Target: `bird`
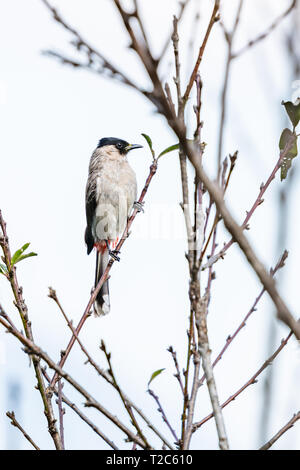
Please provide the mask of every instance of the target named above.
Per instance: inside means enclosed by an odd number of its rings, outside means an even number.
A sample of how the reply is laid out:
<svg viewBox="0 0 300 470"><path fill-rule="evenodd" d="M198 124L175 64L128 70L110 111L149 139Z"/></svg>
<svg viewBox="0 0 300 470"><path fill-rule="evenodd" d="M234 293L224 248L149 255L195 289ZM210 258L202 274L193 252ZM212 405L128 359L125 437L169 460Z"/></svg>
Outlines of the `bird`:
<svg viewBox="0 0 300 470"><path fill-rule="evenodd" d="M105 137L100 139L98 145L90 158L86 188L86 221L85 240L88 256L96 247L96 261L95 288L107 266L110 256L119 261L118 253L115 249L127 223L128 218L133 206L142 211L141 205L136 201L137 193L137 185L136 176L127 159L127 153L135 149L144 147L138 144L130 144L126 141L115 137ZM94 303L94 312L96 316L107 315L110 310L110 301L108 280L106 280L98 293Z"/></svg>

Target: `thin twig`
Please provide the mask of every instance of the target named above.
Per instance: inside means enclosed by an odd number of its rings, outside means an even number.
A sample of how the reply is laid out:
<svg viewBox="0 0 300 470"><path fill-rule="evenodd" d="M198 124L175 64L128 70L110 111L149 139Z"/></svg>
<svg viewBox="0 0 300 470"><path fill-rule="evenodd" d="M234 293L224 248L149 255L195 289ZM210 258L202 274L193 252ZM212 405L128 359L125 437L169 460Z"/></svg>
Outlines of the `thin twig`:
<svg viewBox="0 0 300 470"><path fill-rule="evenodd" d="M212 366L215 367L217 363L221 360L225 352L230 345L238 334L246 325L247 321L252 314L252 313L256 311L258 304L266 290L263 288L260 293L255 300L253 304L248 312L233 334L228 336L226 340L225 344L222 349L213 362ZM282 268L284 265L288 255L288 252L285 250L283 254L280 258L274 269L270 270L272 276L274 276L278 270ZM205 375L203 375L199 381L199 385L203 384L205 380Z"/></svg>
<svg viewBox="0 0 300 470"><path fill-rule="evenodd" d="M154 391L149 388L148 387L147 391L154 399L156 402L158 406L158 411L161 415L163 420L166 424L173 436L175 440L175 443L178 447L179 445L179 440L176 434L176 433L170 424L170 423L166 415L158 397L154 392Z"/></svg>
<svg viewBox="0 0 300 470"><path fill-rule="evenodd" d="M14 412L13 411L11 412L7 412L6 415L11 421L11 424L19 429L24 436L31 444L36 450L40 450L40 449L35 443L32 439L26 432L16 419L15 416Z"/></svg>
<svg viewBox="0 0 300 470"><path fill-rule="evenodd" d="M292 330L286 338L282 340L280 345L272 355L268 358L254 375L237 391L226 400L221 406L223 408L233 401L238 396L248 387L253 384L257 382L257 378L267 367L271 365L274 360L286 345L293 334ZM213 413L211 413L201 420L201 421L194 423L193 428L193 433L206 422L213 417Z"/></svg>
<svg viewBox="0 0 300 470"><path fill-rule="evenodd" d="M209 245L211 238L214 233L217 226L220 220L221 220L218 214L216 214L215 217L214 222L212 226L201 254L199 261L199 266L201 269L201 265L205 254ZM231 161L230 167L227 178L224 185L221 186L224 188L224 195L226 193L232 173L235 166L236 161L238 153L237 151L232 155L230 155L230 163ZM206 226L208 220L211 204L210 204L208 209L209 211L207 215L206 222ZM210 260L214 255L214 250L210 255ZM204 234L205 236L205 231Z"/></svg>
<svg viewBox="0 0 300 470"><path fill-rule="evenodd" d="M287 431L291 428L293 427L296 422L296 421L300 419L300 411L293 415L293 416L286 424L286 425L281 428L267 443L262 446L259 450L267 450L272 447L273 444Z"/></svg>
<svg viewBox="0 0 300 470"><path fill-rule="evenodd" d="M259 193L250 210L246 212L246 216L241 226L242 230L249 229L249 222L255 211L264 201L263 196L266 191L269 187L271 183L275 178L276 174L281 167L282 162L288 153L292 145L291 141L286 147L280 154L278 159L271 173L266 182L261 184L259 189ZM235 241L232 237L215 256L210 258L207 263L202 266L201 269L204 270L208 268L218 261L219 259L223 258L228 249L233 245Z"/></svg>
<svg viewBox="0 0 300 470"><path fill-rule="evenodd" d="M158 59L159 64L160 63L165 55L171 42L172 37L173 33L173 29L172 32L166 41L164 47L163 45L162 51ZM179 2L180 6L180 10L177 16L177 22L178 24L181 20L183 16L183 14L190 0L187 0Z"/></svg>
<svg viewBox="0 0 300 470"><path fill-rule="evenodd" d="M214 6L210 20L203 40L201 47L200 47L198 56L193 70L191 75L185 92L183 98L184 103L186 103L188 99L198 71L205 49L207 42L213 26L216 21L217 21L218 17L218 13L220 4L220 0L215 0Z"/></svg>
<svg viewBox="0 0 300 470"><path fill-rule="evenodd" d="M269 36L269 35L282 21L296 6L297 4L297 0L293 0L290 6L280 15L273 22L264 32L260 34L255 38L251 40L239 50L235 53L232 56L233 59L240 56L241 55L249 49L255 45Z"/></svg>
<svg viewBox="0 0 300 470"><path fill-rule="evenodd" d="M174 362L175 367L176 371L176 374L174 374L175 378L177 379L181 390L184 397L184 389L181 377L181 375L177 358L177 355L172 346L170 346L167 350L171 355Z"/></svg>
<svg viewBox="0 0 300 470"><path fill-rule="evenodd" d="M184 440L182 445L184 449L188 449L190 442L192 434L192 429L194 413L196 402L197 395L199 387L198 383L199 379L200 366L201 364L200 355L198 350L192 351L194 366L194 370L192 387L190 397L188 397L188 411L186 423L184 432L183 437Z"/></svg>
<svg viewBox="0 0 300 470"><path fill-rule="evenodd" d="M131 420L132 424L135 428L137 432L137 434L143 441L146 447L146 448L150 448L150 446L137 421L130 405L127 401L125 396L119 386L114 373L113 370L111 360L111 354L107 352L105 344L103 340L101 340L101 344L100 349L103 351L107 361L109 368L109 374L111 375L114 385L115 389L117 390L126 410Z"/></svg>

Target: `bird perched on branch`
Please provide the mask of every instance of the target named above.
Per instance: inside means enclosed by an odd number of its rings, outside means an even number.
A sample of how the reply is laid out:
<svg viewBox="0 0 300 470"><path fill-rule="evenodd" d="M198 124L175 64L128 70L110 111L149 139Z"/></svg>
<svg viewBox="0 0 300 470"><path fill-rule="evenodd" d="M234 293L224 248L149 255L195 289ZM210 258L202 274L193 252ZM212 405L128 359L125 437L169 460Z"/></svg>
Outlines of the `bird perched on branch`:
<svg viewBox="0 0 300 470"><path fill-rule="evenodd" d="M118 138L108 137L100 140L90 159L88 178L86 188L86 213L87 225L85 233L85 239L88 254L96 247L96 264L95 287L99 281L107 266L110 256L119 261L118 254L115 249L120 237L126 226L128 217L134 204L138 208L136 201L137 189L136 177L127 160L127 152L143 146L136 144L131 144ZM110 309L109 288L107 279L100 290L94 304L95 315L106 315Z"/></svg>

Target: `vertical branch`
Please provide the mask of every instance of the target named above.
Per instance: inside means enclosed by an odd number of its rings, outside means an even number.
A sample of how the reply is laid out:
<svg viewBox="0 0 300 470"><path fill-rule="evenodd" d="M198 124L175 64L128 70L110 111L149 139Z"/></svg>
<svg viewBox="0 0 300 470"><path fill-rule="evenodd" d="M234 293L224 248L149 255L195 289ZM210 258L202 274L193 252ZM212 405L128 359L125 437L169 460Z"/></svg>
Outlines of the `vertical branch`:
<svg viewBox="0 0 300 470"><path fill-rule="evenodd" d="M182 196L183 200L181 204L185 220L188 249L187 259L189 264L190 276L193 269L193 261L194 239L195 233L193 230L190 210L189 193L189 185L187 171L187 159L182 147L180 147L179 154L180 168L181 176ZM189 385L190 363L192 355L194 332L194 312L191 307L190 312L188 338L187 353L186 368L184 372L183 403L181 439L181 447L185 449L186 437L185 439L186 421L188 415L189 399ZM179 121L184 125L184 109L185 105L181 93L181 84L180 67L179 50L178 46L179 42L178 29L178 19L174 15L173 22L173 31L172 38L174 54L176 76L174 77L177 93L177 116Z"/></svg>
<svg viewBox="0 0 300 470"><path fill-rule="evenodd" d="M62 392L63 384L60 379L59 381L58 379L58 397L57 401L59 413L59 417L60 435L62 445L62 449L65 450L64 433L64 428L63 417L65 413L65 411L63 407L62 406Z"/></svg>
<svg viewBox="0 0 300 470"><path fill-rule="evenodd" d="M196 323L198 334L199 351L200 351L204 371L211 402L219 440L219 445L220 449L225 450L229 449L227 437L221 407L219 401L215 380L214 378L211 360L211 352L210 350L207 332L207 299L202 298L199 307L196 313Z"/></svg>

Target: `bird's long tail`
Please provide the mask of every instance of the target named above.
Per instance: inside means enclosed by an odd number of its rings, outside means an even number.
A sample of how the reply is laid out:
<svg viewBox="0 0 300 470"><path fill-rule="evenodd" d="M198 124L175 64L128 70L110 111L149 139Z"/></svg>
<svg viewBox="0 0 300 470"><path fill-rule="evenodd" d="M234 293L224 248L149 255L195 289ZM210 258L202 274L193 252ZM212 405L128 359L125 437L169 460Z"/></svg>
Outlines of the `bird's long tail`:
<svg viewBox="0 0 300 470"><path fill-rule="evenodd" d="M97 316L109 314L110 308L109 285L108 280L105 281L97 295L94 305L94 311ZM109 253L107 247L103 248L103 249L99 251L97 249L96 262L95 287L98 283L106 268L109 260Z"/></svg>

